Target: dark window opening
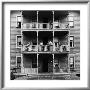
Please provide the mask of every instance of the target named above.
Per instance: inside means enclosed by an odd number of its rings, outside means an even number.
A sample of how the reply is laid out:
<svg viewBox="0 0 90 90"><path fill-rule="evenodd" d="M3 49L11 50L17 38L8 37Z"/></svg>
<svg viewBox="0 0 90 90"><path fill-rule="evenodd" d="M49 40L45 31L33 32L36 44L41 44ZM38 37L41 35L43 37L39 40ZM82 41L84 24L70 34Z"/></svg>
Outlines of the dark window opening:
<svg viewBox="0 0 90 90"><path fill-rule="evenodd" d="M70 47L72 47L72 42L70 42Z"/></svg>
<svg viewBox="0 0 90 90"><path fill-rule="evenodd" d="M17 22L17 28L21 28L21 22Z"/></svg>

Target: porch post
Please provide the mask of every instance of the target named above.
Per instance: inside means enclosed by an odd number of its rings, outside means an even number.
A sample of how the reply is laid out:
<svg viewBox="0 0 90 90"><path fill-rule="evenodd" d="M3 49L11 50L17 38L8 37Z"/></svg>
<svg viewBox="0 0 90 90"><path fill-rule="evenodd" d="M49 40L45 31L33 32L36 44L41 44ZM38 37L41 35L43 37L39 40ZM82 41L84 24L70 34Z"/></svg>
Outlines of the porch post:
<svg viewBox="0 0 90 90"><path fill-rule="evenodd" d="M37 55L37 76L38 74L38 53Z"/></svg>
<svg viewBox="0 0 90 90"><path fill-rule="evenodd" d="M25 73L25 71L23 65L23 53L22 55L23 47L23 31L22 33L23 27L23 13L22 15L23 11L21 11L21 37L22 35L21 40L21 45L22 43L21 51L21 73Z"/></svg>
<svg viewBox="0 0 90 90"><path fill-rule="evenodd" d="M53 13L53 30L54 28L54 11L52 11Z"/></svg>
<svg viewBox="0 0 90 90"><path fill-rule="evenodd" d="M40 11L37 11L37 30L38 28L38 12Z"/></svg>
<svg viewBox="0 0 90 90"><path fill-rule="evenodd" d="M37 33L37 75L38 73L38 54L39 56L38 51L38 30Z"/></svg>
<svg viewBox="0 0 90 90"><path fill-rule="evenodd" d="M68 53L68 73L70 73L70 65L69 58L70 58Z"/></svg>

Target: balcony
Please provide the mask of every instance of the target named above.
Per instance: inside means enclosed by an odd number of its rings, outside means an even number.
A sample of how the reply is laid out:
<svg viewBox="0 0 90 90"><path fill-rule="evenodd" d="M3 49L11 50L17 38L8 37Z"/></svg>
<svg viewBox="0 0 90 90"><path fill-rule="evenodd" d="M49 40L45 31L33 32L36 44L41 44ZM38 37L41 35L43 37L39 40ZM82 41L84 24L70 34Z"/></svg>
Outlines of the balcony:
<svg viewBox="0 0 90 90"><path fill-rule="evenodd" d="M37 54L23 54L23 65L24 69L23 67L23 73L28 74L36 74L37 72Z"/></svg>
<svg viewBox="0 0 90 90"><path fill-rule="evenodd" d="M25 45L21 48L23 48L22 51L24 53L35 53L36 51L36 54L38 50L38 53L69 53L70 49L69 45L63 45L56 47L52 45L37 45L39 46L35 45L31 45L27 46L29 45Z"/></svg>
<svg viewBox="0 0 90 90"><path fill-rule="evenodd" d="M37 29L38 27L37 28L37 23L35 22L31 22L33 23L24 23L22 27L24 29Z"/></svg>
<svg viewBox="0 0 90 90"><path fill-rule="evenodd" d="M68 36L69 32L67 31L63 31L59 32L61 31L55 31L54 33L54 37L53 35L53 31L38 31L40 32L32 31L23 31L22 34L23 34L23 38L22 51L24 53L69 53L70 49L69 42L69 37Z"/></svg>
<svg viewBox="0 0 90 90"><path fill-rule="evenodd" d="M29 29L40 29L38 30L43 29L43 30L46 29L51 29L49 30L53 29L57 30L61 29L64 30L69 29L69 23L65 23L65 24L57 22L51 23L53 24L47 23L38 23L34 22L36 23L24 23L22 26L23 31L24 29L28 30Z"/></svg>
<svg viewBox="0 0 90 90"><path fill-rule="evenodd" d="M54 22L53 25L53 29L57 29L55 30L59 29L63 29L61 30L65 29L69 29L69 23L67 21L66 23Z"/></svg>
<svg viewBox="0 0 90 90"><path fill-rule="evenodd" d="M68 73L68 54L64 54L66 53L62 54L54 54L54 73Z"/></svg>
<svg viewBox="0 0 90 90"><path fill-rule="evenodd" d="M52 29L58 30L61 29L65 30L63 29L69 29L69 25L70 27L69 23L70 25L68 18L68 12L66 11L53 11L55 12L51 11L38 11L40 12L34 11L23 11L22 15L23 13L23 15L22 29L44 29L42 30L47 29L53 30Z"/></svg>
<svg viewBox="0 0 90 90"><path fill-rule="evenodd" d="M67 53L71 50L70 49L69 45L63 45L56 47L55 45L54 48L54 52L56 53L60 52L61 53Z"/></svg>

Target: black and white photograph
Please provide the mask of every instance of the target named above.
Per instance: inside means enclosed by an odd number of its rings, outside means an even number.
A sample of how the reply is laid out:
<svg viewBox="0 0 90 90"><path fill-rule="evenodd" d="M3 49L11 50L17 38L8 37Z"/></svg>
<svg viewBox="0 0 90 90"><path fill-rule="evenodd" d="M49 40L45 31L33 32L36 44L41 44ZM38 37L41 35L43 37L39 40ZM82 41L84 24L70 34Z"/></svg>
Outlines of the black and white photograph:
<svg viewBox="0 0 90 90"><path fill-rule="evenodd" d="M2 2L2 14L1 21L2 19L1 25L2 23L1 36L1 56L0 65L1 63L0 72L0 84L1 82L0 87L9 90L21 90L19 89L26 90L24 89L31 90L43 90L49 90L66 89L64 90L71 89L71 90L75 89L79 90L84 89L88 90L90 87L89 79L90 73L89 71L90 67L89 43L90 43L89 35L90 29L90 11L90 2L85 0L77 0L70 1L72 0L67 0L63 1L63 0L58 1L52 0L54 1L40 1L38 0L34 2L30 1L30 2L26 1L22 2Z"/></svg>
<svg viewBox="0 0 90 90"><path fill-rule="evenodd" d="M11 10L10 13L10 79L13 80L80 80L80 10Z"/></svg>

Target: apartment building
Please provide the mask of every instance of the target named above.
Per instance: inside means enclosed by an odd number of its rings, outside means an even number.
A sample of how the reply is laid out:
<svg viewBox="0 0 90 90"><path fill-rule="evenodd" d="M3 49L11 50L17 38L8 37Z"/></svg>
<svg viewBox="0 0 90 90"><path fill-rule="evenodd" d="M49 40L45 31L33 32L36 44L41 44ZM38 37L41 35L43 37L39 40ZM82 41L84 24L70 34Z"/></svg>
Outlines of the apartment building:
<svg viewBox="0 0 90 90"><path fill-rule="evenodd" d="M46 10L30 11L32 10L12 10L10 13L10 56L10 69L13 74L21 76L24 75L48 75L46 74L58 75L63 74L63 75L67 74L68 75L73 74L81 76L80 75L80 11L72 10L73 11L67 10L62 10L58 11Z"/></svg>

